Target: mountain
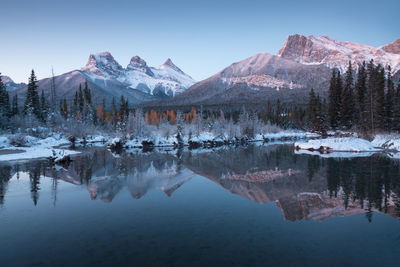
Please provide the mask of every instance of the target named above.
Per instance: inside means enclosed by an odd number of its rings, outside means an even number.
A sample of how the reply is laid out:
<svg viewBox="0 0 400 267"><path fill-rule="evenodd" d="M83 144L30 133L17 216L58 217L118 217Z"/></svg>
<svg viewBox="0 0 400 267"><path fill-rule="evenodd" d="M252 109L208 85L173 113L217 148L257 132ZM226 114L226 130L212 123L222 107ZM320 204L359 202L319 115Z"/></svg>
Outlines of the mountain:
<svg viewBox="0 0 400 267"><path fill-rule="evenodd" d="M389 64L392 68L394 73L400 70L400 39L397 39L394 43L377 48L348 41L344 42L335 40L328 36L305 36L296 34L297 35L288 36L284 45L278 52L278 56L304 64L318 65L321 64L331 68L338 68L342 73L346 71L349 60L356 66L364 61L369 62L372 58L376 64L381 64L386 67Z"/></svg>
<svg viewBox="0 0 400 267"><path fill-rule="evenodd" d="M400 38L390 44L377 48L352 42L343 42L335 40L327 36L305 36L296 34L288 36L283 46L276 55L261 53L230 65L211 77L197 83L181 94L171 99L160 100L142 104L149 107L208 105L222 105L265 104L267 100L273 102L277 99L286 103L307 103L309 89L314 88L321 96L326 96L332 69L338 69L343 73L347 68L348 62L351 61L356 69L364 61L374 60L375 64L381 64L386 67L391 65L395 80L400 80Z"/></svg>
<svg viewBox="0 0 400 267"><path fill-rule="evenodd" d="M130 105L136 105L144 101L148 101L171 97L176 95L184 91L189 87L194 84L194 80L188 75L183 72L168 59L165 63L158 67L149 67L145 61L137 56L133 57L127 67L123 68L114 58L109 52L105 52L90 55L87 63L83 68L59 75L54 78L56 88L57 98L61 99L65 98L71 102L75 93L79 88L79 84L83 84L87 81L92 92L94 101L99 103L104 99L109 99L114 98L118 101L121 96L127 97ZM45 94L49 96L51 91L52 78L47 78L38 81L39 91L44 90ZM26 85L15 90L13 94L18 93L23 100L27 88Z"/></svg>
<svg viewBox="0 0 400 267"><path fill-rule="evenodd" d="M11 91L19 88L25 85L24 83L20 83L18 84L13 81L9 76L3 76L2 74L1 78L4 85L5 83L6 89L7 91Z"/></svg>
<svg viewBox="0 0 400 267"><path fill-rule="evenodd" d="M305 65L292 60L287 59L266 53L261 53L240 62L234 63L207 79L197 83L181 94L171 99L147 103L143 105L166 106L197 105L203 104L208 105L235 104L256 103L266 103L267 100L274 101L278 98L287 102L294 100L306 102L308 96L309 88L314 87L315 89L328 87L331 71L328 67L321 65Z"/></svg>

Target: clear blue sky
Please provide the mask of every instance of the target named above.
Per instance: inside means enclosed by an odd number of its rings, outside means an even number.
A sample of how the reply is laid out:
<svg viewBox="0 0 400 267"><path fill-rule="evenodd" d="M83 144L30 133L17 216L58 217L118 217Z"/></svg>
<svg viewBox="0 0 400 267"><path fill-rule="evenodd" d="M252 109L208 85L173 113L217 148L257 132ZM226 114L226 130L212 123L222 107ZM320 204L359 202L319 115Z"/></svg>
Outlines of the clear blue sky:
<svg viewBox="0 0 400 267"><path fill-rule="evenodd" d="M400 37L400 0L362 1L341 0L331 1L257 1L246 0L215 1L203 0L198 1L178 0L154 1L150 0L134 1L115 0L111 1L43 0L2 0L0 7L1 36L0 41L0 72L19 82L26 82L30 70L34 68L39 78L49 77L52 65L57 75L85 65L90 53L105 51L110 51L119 63L125 67L132 56L138 55L145 59L150 66L160 65L169 57L183 70L198 80L204 79L232 63L261 52L276 53L283 44L287 35L297 33L308 35L327 35L342 41L352 41L375 46L389 43Z"/></svg>

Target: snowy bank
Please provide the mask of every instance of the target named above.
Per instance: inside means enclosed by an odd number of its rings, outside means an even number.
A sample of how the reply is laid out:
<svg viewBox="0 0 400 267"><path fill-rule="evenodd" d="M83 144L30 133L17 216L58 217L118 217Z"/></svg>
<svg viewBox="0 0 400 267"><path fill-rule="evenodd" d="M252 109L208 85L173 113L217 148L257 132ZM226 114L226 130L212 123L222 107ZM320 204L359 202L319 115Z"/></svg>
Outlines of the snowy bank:
<svg viewBox="0 0 400 267"><path fill-rule="evenodd" d="M377 134L372 142L372 144L376 147L380 147L386 150L400 151L400 135L396 134L379 134L378 136Z"/></svg>
<svg viewBox="0 0 400 267"><path fill-rule="evenodd" d="M246 136L242 137L231 137L224 135L216 135L211 132L202 132L198 135L184 135L179 138L175 135L165 137L154 133L153 136L145 137L136 137L127 135L126 137L117 137L109 139L107 146L111 148L133 148L156 147L168 147L187 146L195 148L204 147L212 147L224 145L261 141L264 142L278 141L295 140L319 137L319 135L311 133L296 131L281 131L283 132L273 133L258 134L250 138Z"/></svg>
<svg viewBox="0 0 400 267"><path fill-rule="evenodd" d="M55 148L70 142L59 134L54 134L49 137L44 139L40 139L35 137L30 136L13 136L15 135L1 136L0 139L0 161L5 161L22 160L40 158L52 158L56 160L75 154L80 153L76 151ZM19 143L24 146L18 146ZM16 137L18 140L16 141Z"/></svg>
<svg viewBox="0 0 400 267"><path fill-rule="evenodd" d="M295 142L294 146L296 149L305 150L327 152L367 152L380 151L380 149L375 147L372 143L366 140L360 138L350 137L344 138L329 138L323 139L309 140L305 142Z"/></svg>
<svg viewBox="0 0 400 267"><path fill-rule="evenodd" d="M35 147L30 147L28 148L24 148L23 152L19 152L22 150L16 150L17 153L4 154L0 155L0 161L5 161L24 160L28 159L45 158L53 158L54 154L55 156L54 158L56 162L67 156L80 153L80 152L70 150L56 149L49 148Z"/></svg>

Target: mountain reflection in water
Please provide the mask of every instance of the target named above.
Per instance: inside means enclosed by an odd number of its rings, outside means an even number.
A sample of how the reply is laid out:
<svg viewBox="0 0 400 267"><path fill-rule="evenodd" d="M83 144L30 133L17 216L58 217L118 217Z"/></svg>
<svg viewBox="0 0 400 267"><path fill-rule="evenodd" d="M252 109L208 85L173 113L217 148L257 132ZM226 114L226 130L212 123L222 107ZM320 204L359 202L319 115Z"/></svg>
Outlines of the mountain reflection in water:
<svg viewBox="0 0 400 267"><path fill-rule="evenodd" d="M199 175L212 181L227 190L255 202L262 204L274 201L282 213L284 219L294 221L305 219L323 221L333 217L364 213L368 220L372 221L372 211L383 213L397 219L400 214L400 175L399 161L376 155L366 158L352 158L348 159L332 158L321 158L317 156L294 154L290 146L285 145L255 146L235 148L229 147L207 152L201 150L172 152L126 153L116 157L106 149L94 149L76 157L67 167L51 166L48 161L30 161L16 164L10 163L0 163L0 206L5 205L13 180L19 180L29 185L23 188L30 194L34 205L40 205L41 184L50 183L55 206L57 201L57 184L62 181L87 188L91 199L111 202L125 187L135 199L141 198L150 190L161 190L169 197L185 183L189 182L193 176Z"/></svg>

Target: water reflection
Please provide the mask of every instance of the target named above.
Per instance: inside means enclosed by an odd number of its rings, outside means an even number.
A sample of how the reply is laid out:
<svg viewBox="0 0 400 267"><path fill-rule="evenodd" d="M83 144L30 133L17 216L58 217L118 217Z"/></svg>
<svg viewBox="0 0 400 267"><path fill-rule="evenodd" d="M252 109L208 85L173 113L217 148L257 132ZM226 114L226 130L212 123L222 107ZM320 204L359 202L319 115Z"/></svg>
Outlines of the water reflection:
<svg viewBox="0 0 400 267"><path fill-rule="evenodd" d="M291 147L286 145L272 145L270 146L229 147L207 152L201 150L172 152L130 153L115 155L105 149L94 149L76 157L72 163L67 166L54 166L46 161L30 161L16 164L4 163L0 166L0 206L6 205L9 188L13 180L22 180L29 185L23 189L28 191L34 205L40 205L40 195L43 180L50 183L53 206L57 203L58 186L61 181L87 188L91 199L110 202L124 189L128 190L133 198L138 199L142 197L150 190L161 190L170 197L174 192L195 175L199 175L212 181L229 191L250 200L261 204L274 201L285 219L293 221L302 220L317 220L321 221L338 216L346 216L365 212L366 219L372 222L373 212L385 213L396 219L400 216L400 189L399 162L379 155L363 158L342 159L338 158L322 158L311 155L295 155Z"/></svg>

